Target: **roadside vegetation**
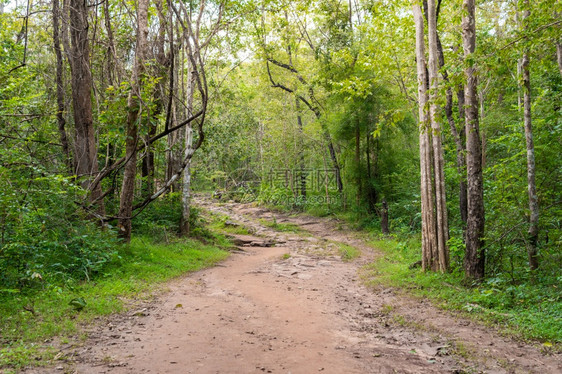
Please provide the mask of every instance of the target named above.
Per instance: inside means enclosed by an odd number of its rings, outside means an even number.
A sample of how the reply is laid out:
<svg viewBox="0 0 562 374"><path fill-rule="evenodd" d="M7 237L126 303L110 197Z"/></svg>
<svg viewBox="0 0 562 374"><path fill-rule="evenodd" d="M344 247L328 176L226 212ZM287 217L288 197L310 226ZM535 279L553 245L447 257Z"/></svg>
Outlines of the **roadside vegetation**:
<svg viewBox="0 0 562 374"><path fill-rule="evenodd" d="M560 289L561 277L544 272L535 276L535 280L530 279L530 274L499 273L483 282L467 284L462 271L462 258L460 250L453 254L451 272L444 274L423 271L420 266L420 239L415 236L391 238L369 234L368 243L378 250L382 251L382 255L365 268L364 280L368 286L384 285L398 288L411 295L427 298L443 309L461 312L467 316L488 324L499 331L516 338L539 341L546 352L553 350L562 351L562 293Z"/></svg>
<svg viewBox="0 0 562 374"><path fill-rule="evenodd" d="M58 255L58 264L34 263L43 271L25 282L25 287L5 289L0 293L0 368L7 371L30 365L48 364L57 352L54 347L59 343L76 342L83 338L81 327L102 317L131 310L159 295L165 288L166 282L176 277L211 266L225 259L228 255L228 249L231 245L227 238L208 229L196 211L193 215L193 232L198 236L191 238L181 238L177 236L179 221L179 204L178 195L171 195L148 209L138 220L133 230L134 234L131 244L123 244L111 239L101 240L91 244L92 251L107 248L108 254L105 261L87 272L64 272L59 269L74 269L71 264L84 258L79 255L63 257ZM110 232L99 238L111 238Z"/></svg>

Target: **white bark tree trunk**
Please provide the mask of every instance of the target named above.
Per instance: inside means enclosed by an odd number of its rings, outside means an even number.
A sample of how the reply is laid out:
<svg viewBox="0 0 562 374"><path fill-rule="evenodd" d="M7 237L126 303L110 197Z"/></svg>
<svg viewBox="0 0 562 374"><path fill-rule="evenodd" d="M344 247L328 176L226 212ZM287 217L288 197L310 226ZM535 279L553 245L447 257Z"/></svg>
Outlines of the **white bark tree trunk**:
<svg viewBox="0 0 562 374"><path fill-rule="evenodd" d="M191 197L191 158L190 158L184 171L182 186L182 214L180 232L182 236L188 236L190 231ZM194 76L190 64L188 64L189 67L187 76L186 101L187 119L193 115L193 97L195 86ZM192 125L191 123L186 126L185 133L185 153L184 157L193 152L193 134L194 134Z"/></svg>
<svg viewBox="0 0 562 374"><path fill-rule="evenodd" d="M439 121L439 109L438 102L439 79L437 35L437 24L436 5L435 0L428 0L428 31L429 53L429 66L428 70L430 83L430 120L432 131L433 159L434 165L435 194L436 208L436 223L437 255L432 266L432 270L436 271L447 272L449 265L449 253L447 242L449 238L448 223L445 188L444 165L444 158L441 137L441 127Z"/></svg>
<svg viewBox="0 0 562 374"><path fill-rule="evenodd" d="M429 116L427 108L428 100L427 84L428 80L425 53L424 28L424 19L419 2L414 0L412 4L416 31L416 51L418 86L419 129L420 168L421 180L421 202L422 224L422 268L425 270L432 268L434 260L437 256L437 248L435 224L433 192L431 167L432 163L430 144L430 136L429 131L430 127Z"/></svg>
<svg viewBox="0 0 562 374"><path fill-rule="evenodd" d="M524 116L524 130L526 142L528 191L530 216L529 224L527 250L528 254L529 266L531 270L536 270L539 266L537 254L537 246L539 227L539 209L535 178L535 156L532 127L531 98L530 61L528 48L523 54L522 63L522 78L524 97L523 96ZM523 28L526 29L527 20L530 15L530 2L526 0L525 5L526 8L523 13Z"/></svg>

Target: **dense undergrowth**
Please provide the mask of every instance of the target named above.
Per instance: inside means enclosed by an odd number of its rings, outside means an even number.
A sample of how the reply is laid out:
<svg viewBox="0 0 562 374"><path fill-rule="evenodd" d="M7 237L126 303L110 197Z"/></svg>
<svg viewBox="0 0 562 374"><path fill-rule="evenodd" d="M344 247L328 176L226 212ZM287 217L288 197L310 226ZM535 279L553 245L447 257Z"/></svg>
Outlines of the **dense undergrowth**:
<svg viewBox="0 0 562 374"><path fill-rule="evenodd" d="M135 236L129 245L119 244L110 233L94 228L88 228L96 240L87 244L91 250L109 254L106 260L86 272L75 271L61 272L60 269L74 269L68 266L52 266L50 257L46 263L35 259L34 266L42 271L41 276L33 278L33 282L17 283L19 288L4 289L0 296L0 367L8 371L32 364L37 365L50 360L56 352L52 346L53 339L62 342L83 338L80 326L102 316L124 311L135 306L136 302L152 298L161 290L165 281L186 273L210 266L229 256L225 250L230 244L224 236L209 231L196 209L192 221L193 238L178 238L176 234L179 222L178 197L173 195L161 200L142 213L135 222ZM74 252L74 257L58 257L58 261L63 265L68 261L74 262L85 259L79 257L82 252ZM79 241L87 242L89 237L79 237Z"/></svg>

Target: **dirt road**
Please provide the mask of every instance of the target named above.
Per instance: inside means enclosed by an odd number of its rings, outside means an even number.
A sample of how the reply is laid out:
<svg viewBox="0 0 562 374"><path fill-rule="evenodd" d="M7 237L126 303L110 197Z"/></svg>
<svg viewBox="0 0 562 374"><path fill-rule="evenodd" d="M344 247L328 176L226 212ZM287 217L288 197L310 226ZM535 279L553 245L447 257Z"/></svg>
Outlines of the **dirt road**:
<svg viewBox="0 0 562 374"><path fill-rule="evenodd" d="M92 332L89 339L69 356L69 360L51 371L85 373L380 373L562 373L562 358L558 355L544 355L538 348L501 337L489 329L439 310L425 301L406 297L384 287L368 289L362 285L359 274L363 265L377 253L352 235L337 229L335 223L326 219L287 216L247 205L224 204L203 200L198 203L209 211L222 213L251 230L253 236L237 236L239 243L247 245L219 266L187 276L172 283L169 292L161 296L156 302L125 316L119 316ZM263 225L259 219L271 220L275 217L277 223L291 222L300 226L307 233L281 233ZM354 246L362 251L362 256L350 262L343 262L339 255L339 242Z"/></svg>

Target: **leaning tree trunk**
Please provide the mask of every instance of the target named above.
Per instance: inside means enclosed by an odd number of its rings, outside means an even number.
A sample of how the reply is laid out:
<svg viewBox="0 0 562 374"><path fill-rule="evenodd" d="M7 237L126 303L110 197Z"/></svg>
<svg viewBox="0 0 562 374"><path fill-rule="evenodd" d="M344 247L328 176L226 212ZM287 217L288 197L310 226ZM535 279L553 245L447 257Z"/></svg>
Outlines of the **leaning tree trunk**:
<svg viewBox="0 0 562 374"><path fill-rule="evenodd" d="M435 0L428 0L428 30L429 52L429 68L428 70L430 82L430 118L432 133L433 152L436 207L436 228L438 255L433 264L433 270L437 271L446 272L449 267L449 250L447 244L449 236L447 210L445 188L444 165L444 158L441 137L441 127L439 123L438 90L439 89L437 31L437 21Z"/></svg>
<svg viewBox="0 0 562 374"><path fill-rule="evenodd" d="M416 52L418 87L419 129L420 168L421 182L421 203L422 225L422 268L425 270L433 268L433 260L437 257L437 243L435 227L435 218L433 210L434 205L433 194L431 164L432 164L430 144L429 123L429 118L427 109L428 99L427 84L428 80L425 56L424 27L424 20L421 8L419 2L413 1L413 9L416 32Z"/></svg>
<svg viewBox="0 0 562 374"><path fill-rule="evenodd" d="M75 173L78 177L83 179L81 184L84 189L90 190L92 181L99 171L97 160L97 150L94 131L91 97L93 88L90 66L88 31L88 3L84 0L70 0L69 8L71 48L68 54L71 70L72 99L75 131L75 140L74 163ZM105 214L102 198L101 184L95 184L90 194L90 200L97 203L97 212L101 215Z"/></svg>
<svg viewBox="0 0 562 374"><path fill-rule="evenodd" d="M522 77L524 96L524 129L526 142L527 158L527 174L529 203L530 217L528 234L529 234L527 246L528 257L530 270L535 270L539 267L537 252L537 245L539 229L539 208L538 201L535 178L535 157L532 127L531 98L531 86L529 64L529 51L525 50L522 61ZM530 5L528 0L526 0L524 5L528 8L524 11L523 18L524 28L526 28L526 22L530 14Z"/></svg>
<svg viewBox="0 0 562 374"><path fill-rule="evenodd" d="M138 132L138 122L140 111L141 82L146 56L148 29L148 0L138 0L137 11L137 31L135 61L133 68L131 83L132 87L128 97L128 112L126 128L126 164L124 168L124 174L120 198L119 221L119 235L125 242L129 242L131 237L131 219L133 203L136 171Z"/></svg>
<svg viewBox="0 0 562 374"><path fill-rule="evenodd" d="M467 187L468 213L466 237L466 250L464 262L465 276L470 279L480 279L484 277L485 267L484 232L485 223L484 218L482 160L481 140L479 130L477 84L476 69L472 64L476 43L475 10L475 0L463 0L463 18L462 23L464 56L466 65L465 70L466 79L465 94L466 103L465 108L467 152L466 158L467 164Z"/></svg>

